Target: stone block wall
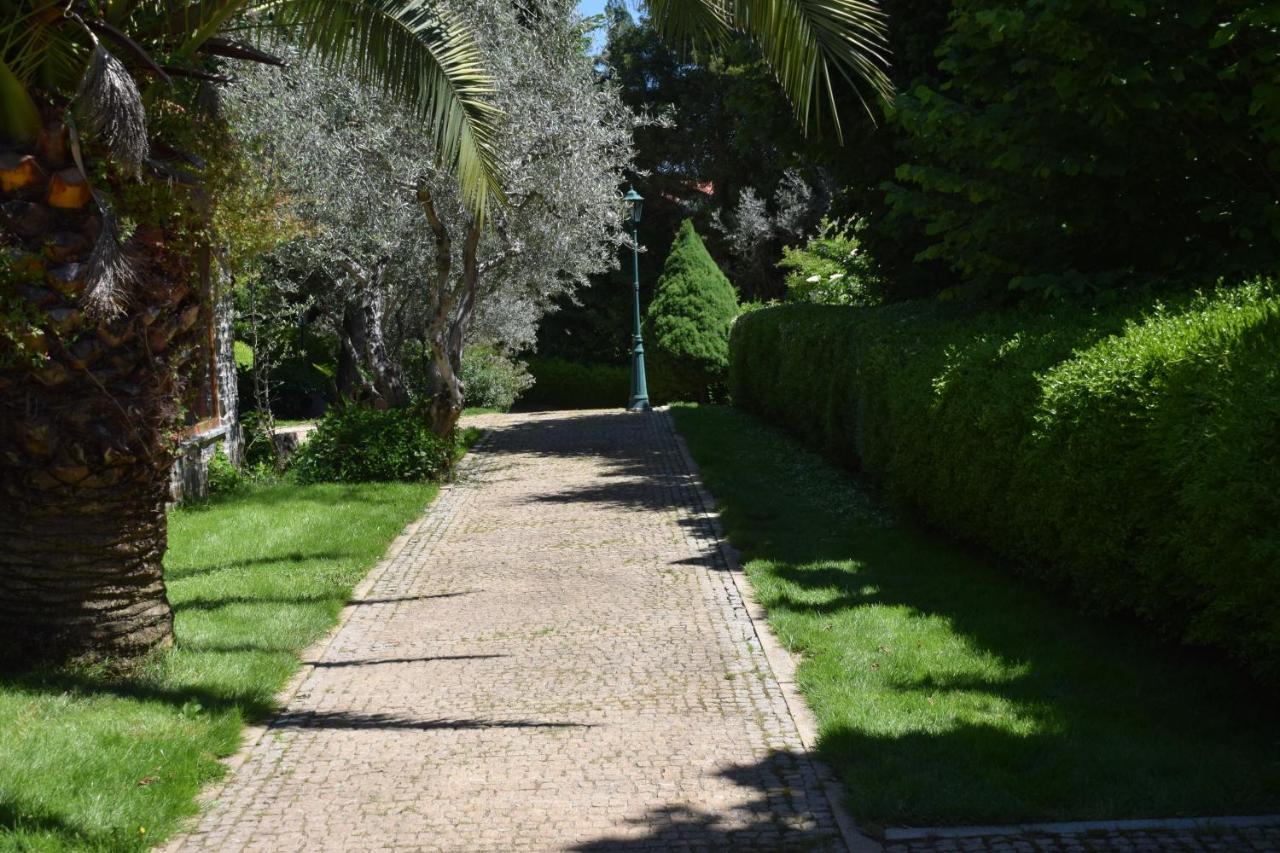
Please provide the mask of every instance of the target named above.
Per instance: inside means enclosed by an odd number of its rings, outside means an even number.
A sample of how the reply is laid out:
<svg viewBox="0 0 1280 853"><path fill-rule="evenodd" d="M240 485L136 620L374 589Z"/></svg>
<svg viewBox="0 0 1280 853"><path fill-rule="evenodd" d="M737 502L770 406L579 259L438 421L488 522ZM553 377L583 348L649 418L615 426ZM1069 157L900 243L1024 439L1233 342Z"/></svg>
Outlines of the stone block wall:
<svg viewBox="0 0 1280 853"><path fill-rule="evenodd" d="M213 307L214 345L214 368L217 380L218 400L217 426L185 437L177 451L170 482L171 499L174 503L206 497L208 493L208 466L219 446L234 465L241 465L244 447L243 432L240 426L234 346L234 306L229 277L224 266L215 260L212 265L219 280L212 290L215 294Z"/></svg>

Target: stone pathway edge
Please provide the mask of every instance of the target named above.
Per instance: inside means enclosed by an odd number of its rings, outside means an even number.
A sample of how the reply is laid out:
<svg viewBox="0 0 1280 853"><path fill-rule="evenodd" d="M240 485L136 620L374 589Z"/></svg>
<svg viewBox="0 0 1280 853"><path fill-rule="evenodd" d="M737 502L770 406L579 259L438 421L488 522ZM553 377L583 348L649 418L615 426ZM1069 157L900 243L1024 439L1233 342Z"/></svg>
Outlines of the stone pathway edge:
<svg viewBox="0 0 1280 853"><path fill-rule="evenodd" d="M490 439L487 431L472 447L458 464L453 481L442 484L439 491L418 517L408 523L398 536L389 544L387 550L349 595L349 601L330 630L302 653L299 669L275 696L276 709L264 721L246 726L238 750L222 760L225 770L224 775L198 795L199 812L186 818L168 840L167 845L180 845L185 834L234 779L236 772L248 759L257 745L272 728L271 722L278 710L285 707L302 686L310 672L310 662L320 659L336 639L357 609L352 603L368 594L414 536L431 518L434 508L441 499L474 464L475 452L482 449Z"/></svg>
<svg viewBox="0 0 1280 853"><path fill-rule="evenodd" d="M1223 829L1267 828L1280 826L1280 815L1233 816L1198 818L1144 819L1034 823L1010 825L943 827L899 827L885 829L886 842L989 837L1039 835L1082 835L1090 833L1184 831Z"/></svg>
<svg viewBox="0 0 1280 853"><path fill-rule="evenodd" d="M738 553L726 536L714 498L706 487L700 471L674 421L667 406L654 409L655 414L665 419L681 456L681 462L690 473L696 486L700 514L714 533L719 551L742 600L753 629L775 678L780 687L788 710L811 762L821 781L823 790L844 842L850 853L878 853L883 850L882 844L861 831L845 805L844 788L835 775L814 753L818 734L816 720L795 683L796 659L777 638L768 622L764 609L758 602L749 579L741 567Z"/></svg>
<svg viewBox="0 0 1280 853"><path fill-rule="evenodd" d="M701 510L715 533L721 553L744 602L758 639L783 693L787 705L812 762L821 775L826 795L846 843L852 853L871 853L884 850L883 844L862 832L844 805L843 788L830 769L813 754L817 738L816 720L804 700L795 681L796 658L777 639L768 623L765 611L757 602L749 579L741 568L737 552L725 535L714 497L707 491L699 469L669 413L669 406L656 409L668 418L684 463L695 477ZM991 838L1033 835L1079 835L1097 832L1107 832L1254 828L1280 826L1280 815L1096 821L1079 821L998 825L934 827L893 827L884 829L884 843L934 839Z"/></svg>

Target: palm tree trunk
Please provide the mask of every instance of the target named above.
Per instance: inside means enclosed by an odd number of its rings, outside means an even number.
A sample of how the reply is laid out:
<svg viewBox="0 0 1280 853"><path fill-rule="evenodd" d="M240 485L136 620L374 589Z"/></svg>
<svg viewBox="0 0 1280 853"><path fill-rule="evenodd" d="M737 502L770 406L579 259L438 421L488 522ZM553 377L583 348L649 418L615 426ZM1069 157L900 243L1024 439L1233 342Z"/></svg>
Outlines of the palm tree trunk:
<svg viewBox="0 0 1280 853"><path fill-rule="evenodd" d="M121 479L117 486L93 488L60 483L49 470L32 466L21 480L14 466L3 466L4 489L0 497L0 537L6 545L0 556L0 662L6 669L46 660L57 662L82 658L131 657L172 641L172 611L166 597L162 561L166 546L165 498L168 490L167 474L157 478L150 463L117 467L98 465L85 479Z"/></svg>
<svg viewBox="0 0 1280 853"><path fill-rule="evenodd" d="M172 642L172 611L166 597L162 562L167 543L165 508L176 433L180 379L198 346L202 300L191 252L184 246L171 247L160 228L140 226L130 246L137 275L126 316L99 322L86 317L81 301L89 256L102 223L86 192L72 192L83 177L58 157L66 155L40 146L41 157L23 159L29 178L6 181L0 213L0 246L5 254L0 321L0 615L0 665L23 666L36 661L133 656Z"/></svg>

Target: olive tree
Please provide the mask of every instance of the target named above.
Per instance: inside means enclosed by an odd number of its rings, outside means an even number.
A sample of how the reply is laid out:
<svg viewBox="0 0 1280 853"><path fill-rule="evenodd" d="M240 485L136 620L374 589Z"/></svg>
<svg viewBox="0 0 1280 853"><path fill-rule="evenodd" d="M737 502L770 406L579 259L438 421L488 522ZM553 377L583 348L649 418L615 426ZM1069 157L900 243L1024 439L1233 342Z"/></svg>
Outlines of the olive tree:
<svg viewBox="0 0 1280 853"><path fill-rule="evenodd" d="M554 297L570 291L616 263L624 240L617 189L632 158L631 137L637 118L623 107L612 85L598 80L582 47L582 23L567 0L540 5L541 14L531 17L506 0L457 3L457 15L469 23L489 57L501 119L494 139L495 158L504 180L505 200L478 217L464 204L458 176L444 168L414 116L354 79L330 73L276 44L293 62L283 74L249 73L228 97L236 122L288 188L297 214L313 226L279 252L282 263L299 275L322 277L335 285L326 301L328 319L343 342L344 358L355 358L374 382L374 393L393 405L403 402L402 356L416 343L429 353L432 424L442 434L452 428L464 402L459 373L463 345L478 338L518 348L532 342L538 321Z"/></svg>

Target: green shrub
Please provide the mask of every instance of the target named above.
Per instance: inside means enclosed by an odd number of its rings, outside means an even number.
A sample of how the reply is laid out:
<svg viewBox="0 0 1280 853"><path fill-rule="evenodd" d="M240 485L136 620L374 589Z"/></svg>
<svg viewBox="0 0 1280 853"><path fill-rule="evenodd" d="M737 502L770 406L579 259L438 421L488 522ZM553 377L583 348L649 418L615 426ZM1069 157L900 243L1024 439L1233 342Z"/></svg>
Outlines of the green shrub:
<svg viewBox="0 0 1280 853"><path fill-rule="evenodd" d="M464 385L467 406L509 410L519 396L534 383L526 363L509 359L495 349L487 347L469 347L464 352L461 363L460 377Z"/></svg>
<svg viewBox="0 0 1280 853"><path fill-rule="evenodd" d="M1271 683L1280 682L1280 376L1280 295L1268 284L1254 284L1161 306L1121 305L1103 309L1060 307L1052 312L948 310L938 304L908 303L867 309L796 305L754 312L739 319L733 332L730 383L736 404L789 427L810 442L884 483L889 498L953 534L996 550L1101 607L1135 613L1180 641L1226 649Z"/></svg>
<svg viewBox="0 0 1280 853"><path fill-rule="evenodd" d="M341 411L332 411L319 421L316 429L291 459L291 470L301 483L328 482L417 481L438 479L449 471L453 458L454 442L440 439L431 432L424 414L413 409L378 410L362 407L350 407Z"/></svg>
<svg viewBox="0 0 1280 853"><path fill-rule="evenodd" d="M657 284L655 295L648 309L647 343L655 370L669 385L669 394L680 399L707 400L711 388L723 383L728 361L729 330L738 312L736 291L712 259L689 219L680 227Z"/></svg>
<svg viewBox="0 0 1280 853"><path fill-rule="evenodd" d="M865 223L858 219L842 222L824 218L817 233L802 247L785 247L778 267L787 273L785 282L790 300L833 305L870 305L878 302L879 287L873 262L861 245L860 236L866 229Z"/></svg>
<svg viewBox="0 0 1280 853"><path fill-rule="evenodd" d="M244 483L246 478L240 469L231 462L220 444L210 459L207 468L207 478L208 494L212 496L232 493L241 487Z"/></svg>
<svg viewBox="0 0 1280 853"><path fill-rule="evenodd" d="M521 397L522 406L539 409L621 408L627 404L630 391L630 370L628 366L604 364L584 364L557 357L535 357L528 360L528 369L535 383Z"/></svg>

